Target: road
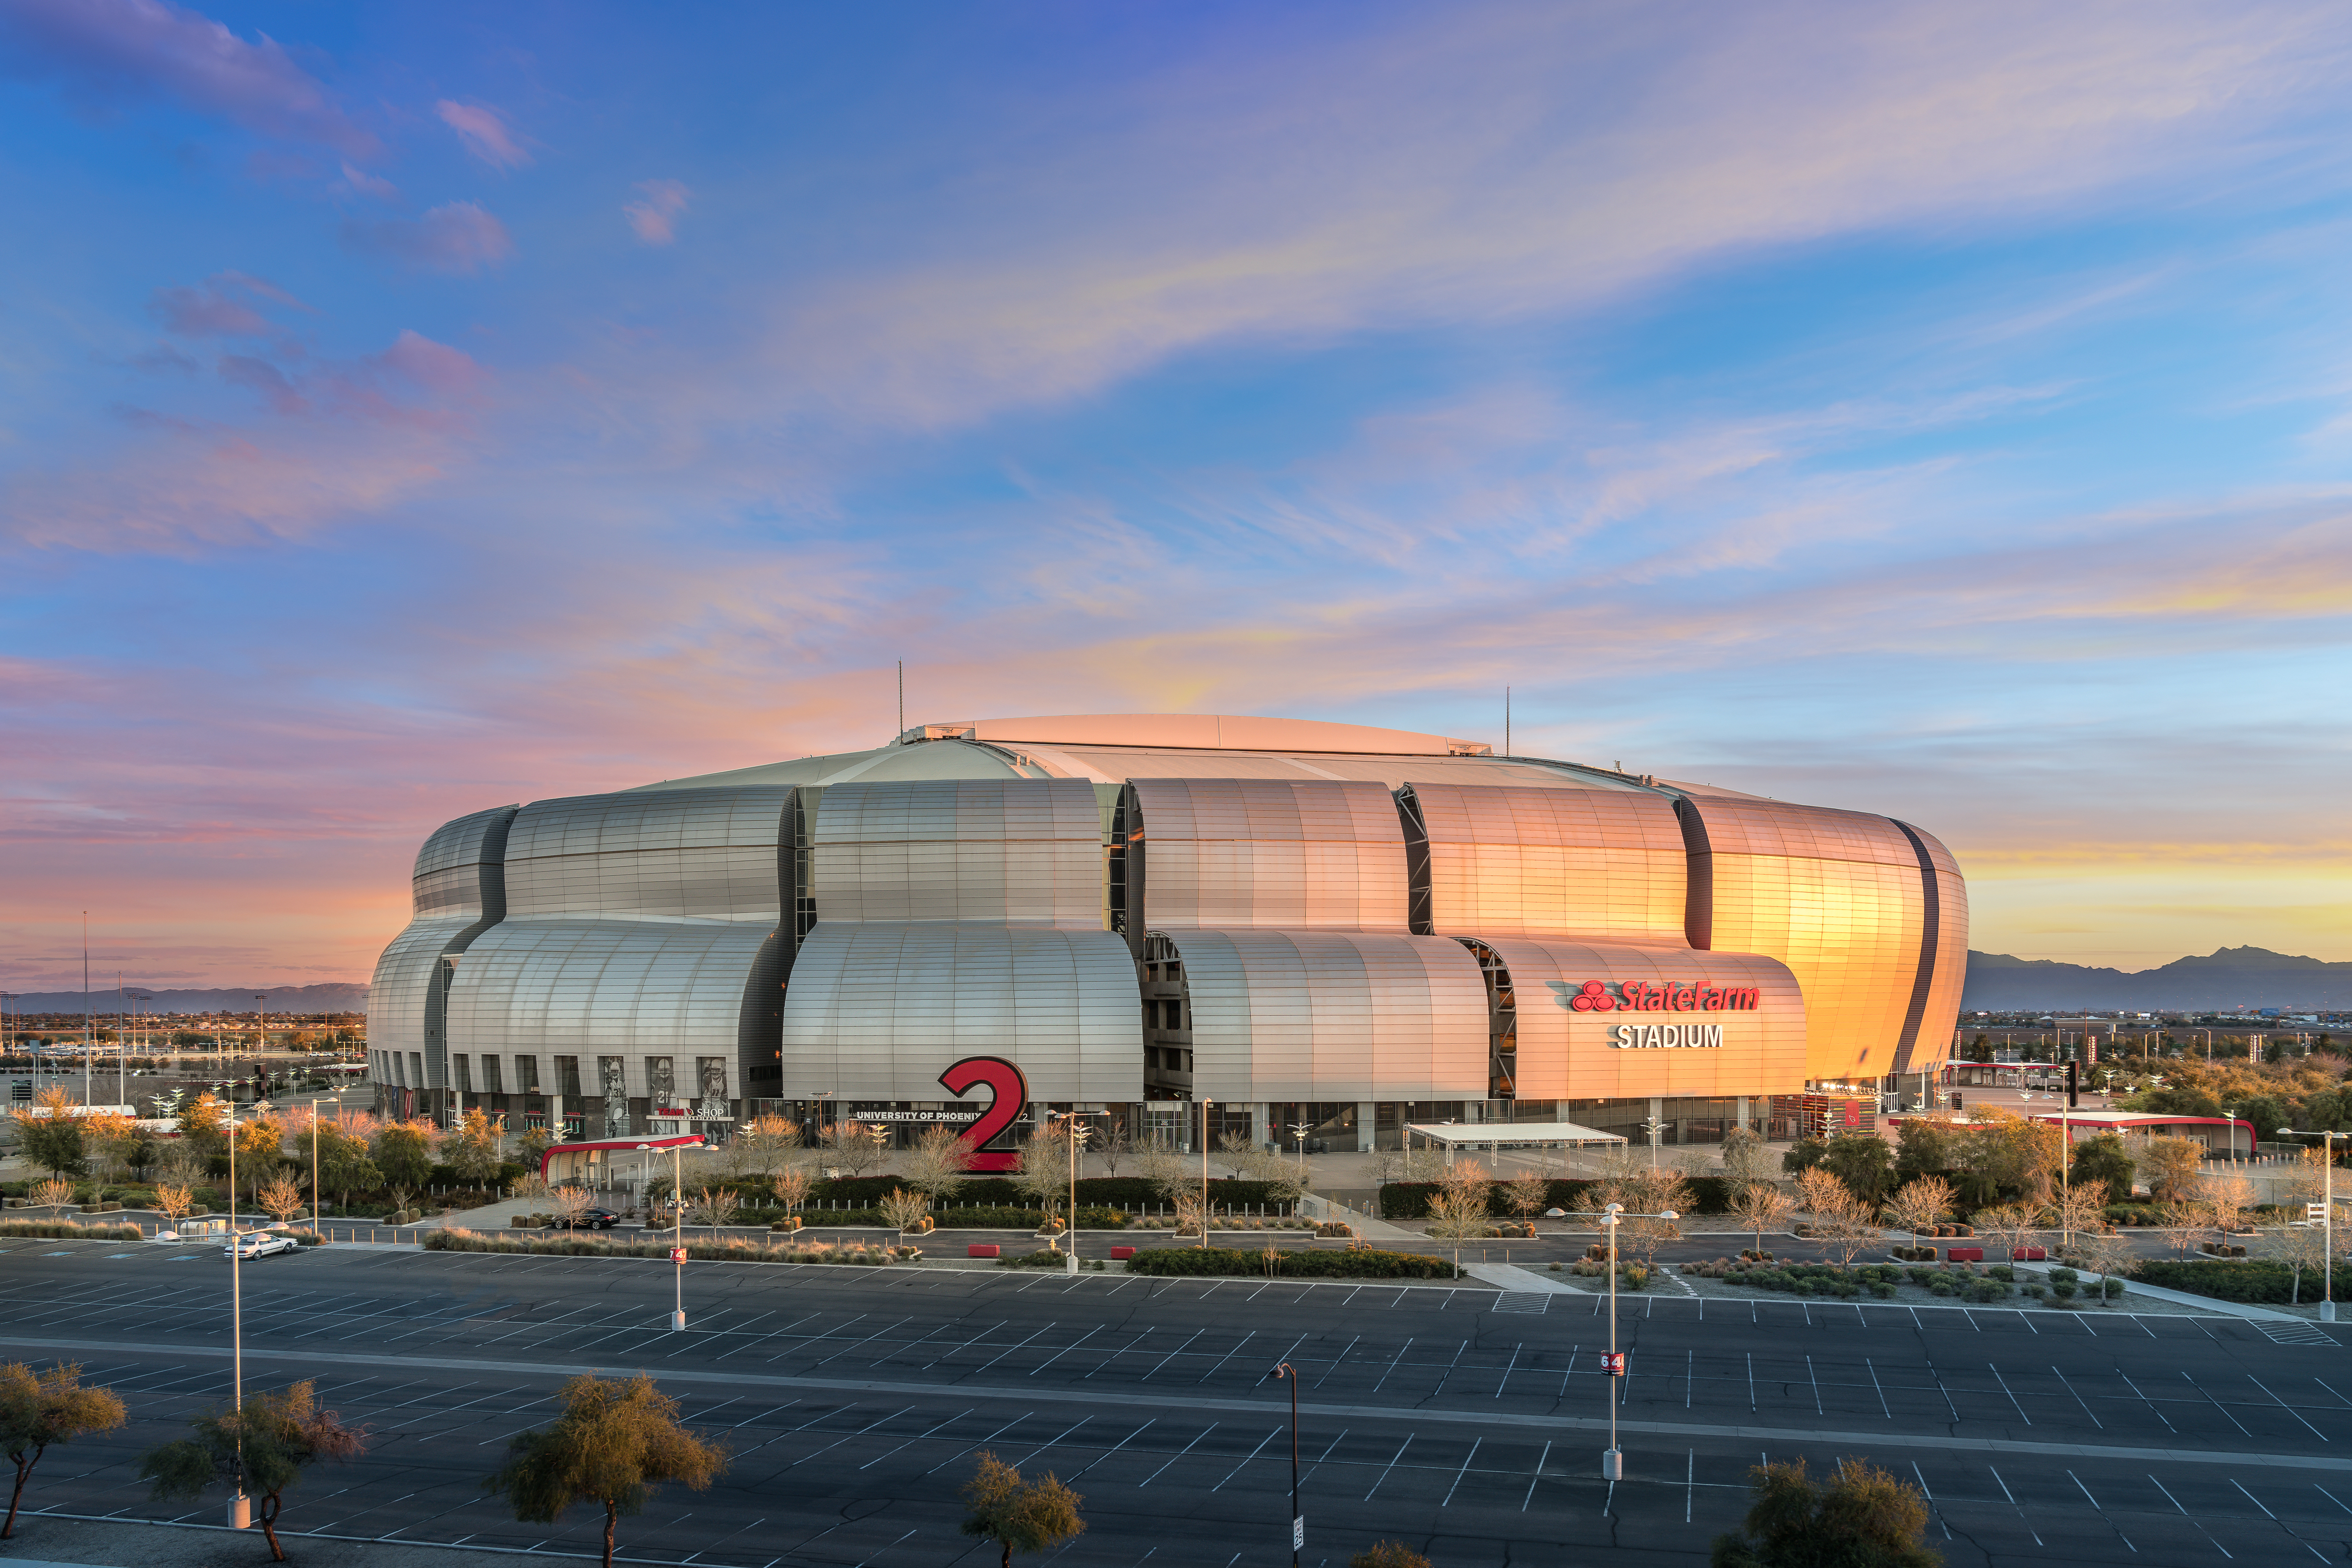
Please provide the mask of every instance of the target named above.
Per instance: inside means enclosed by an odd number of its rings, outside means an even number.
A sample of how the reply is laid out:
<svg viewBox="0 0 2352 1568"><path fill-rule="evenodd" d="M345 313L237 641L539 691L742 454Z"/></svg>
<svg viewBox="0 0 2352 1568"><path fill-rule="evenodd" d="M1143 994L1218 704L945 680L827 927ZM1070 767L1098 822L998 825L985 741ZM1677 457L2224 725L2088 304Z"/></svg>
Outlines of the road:
<svg viewBox="0 0 2352 1568"><path fill-rule="evenodd" d="M1559 1560L1564 1544L1588 1555L1691 1562L1745 1510L1747 1469L1760 1458L1868 1457L1926 1489L1935 1506L1929 1539L1952 1563L2334 1561L2352 1551L2352 1363L2323 1331L2214 1319L1643 1297L1628 1301L1620 1333L1633 1358L1621 1410L1628 1480L1598 1480L1609 1394L1597 1360L1609 1331L1598 1299L1452 1289L698 1264L687 1270L688 1332L667 1332L673 1270L659 1262L324 1248L246 1267L247 1387L313 1376L325 1401L377 1433L365 1460L304 1479L284 1521L291 1531L558 1552L591 1552L599 1521L582 1510L559 1528L519 1524L478 1489L509 1436L547 1419L559 1382L574 1370L649 1371L736 1454L728 1479L706 1494L669 1490L623 1529L624 1553L635 1561L736 1566L982 1564L986 1550L958 1533L954 1494L982 1447L1033 1473L1053 1470L1084 1495L1089 1532L1057 1563L1172 1565L1281 1562L1288 1505L1288 1398L1263 1374L1284 1358L1300 1370L1307 1564L1339 1563L1381 1536L1412 1542L1440 1564ZM0 1243L0 1355L77 1359L131 1403L129 1429L51 1452L29 1500L65 1513L213 1521L219 1509L152 1506L131 1479L137 1455L227 1392L227 1265L215 1249L15 1240Z"/></svg>

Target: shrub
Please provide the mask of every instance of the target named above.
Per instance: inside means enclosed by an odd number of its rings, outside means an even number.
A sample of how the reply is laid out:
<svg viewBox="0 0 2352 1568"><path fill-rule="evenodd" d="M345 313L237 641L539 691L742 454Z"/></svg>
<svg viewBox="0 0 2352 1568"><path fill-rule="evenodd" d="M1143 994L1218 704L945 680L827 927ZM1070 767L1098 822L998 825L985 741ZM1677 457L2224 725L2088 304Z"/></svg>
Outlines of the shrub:
<svg viewBox="0 0 2352 1568"><path fill-rule="evenodd" d="M1453 1279L1458 1276L1450 1260L1421 1254L1367 1249L1356 1250L1319 1249L1283 1253L1276 1261L1277 1277ZM1129 1272L1162 1276L1264 1276L1267 1262L1261 1251L1178 1247L1140 1250L1129 1262Z"/></svg>
<svg viewBox="0 0 2352 1568"><path fill-rule="evenodd" d="M1067 1266L1067 1255L1057 1250L1049 1248L1040 1248L1028 1253L1000 1258L997 1265L1002 1268L1023 1268L1065 1269Z"/></svg>
<svg viewBox="0 0 2352 1568"><path fill-rule="evenodd" d="M83 1225L68 1222L0 1221L0 1236L113 1241L136 1241L144 1239L144 1234L137 1225Z"/></svg>
<svg viewBox="0 0 2352 1568"><path fill-rule="evenodd" d="M2284 1264L2263 1260L2229 1261L2196 1261L2150 1260L2140 1263L2135 1277L2145 1283L2220 1300L2248 1303L2289 1304L2294 1288L2294 1271ZM2339 1300L2352 1299L2352 1266L2339 1264L2335 1270L2334 1292ZM2317 1298L2320 1283L2314 1269L2304 1269L2300 1293L2306 1303Z"/></svg>

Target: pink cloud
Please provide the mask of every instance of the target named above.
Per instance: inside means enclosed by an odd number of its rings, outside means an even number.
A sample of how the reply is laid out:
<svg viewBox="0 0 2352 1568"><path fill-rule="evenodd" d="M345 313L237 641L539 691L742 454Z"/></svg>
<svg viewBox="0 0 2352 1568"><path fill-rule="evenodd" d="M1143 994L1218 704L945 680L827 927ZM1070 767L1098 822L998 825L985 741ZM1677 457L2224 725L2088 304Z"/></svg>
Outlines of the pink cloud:
<svg viewBox="0 0 2352 1568"><path fill-rule="evenodd" d="M439 118L455 132L469 152L491 166L501 169L529 166L534 160L515 140L504 120L496 110L478 104L467 105L443 99L435 105Z"/></svg>
<svg viewBox="0 0 2352 1568"><path fill-rule="evenodd" d="M389 201L398 196L398 188L389 180L373 176L355 167L347 161L340 166L344 180L355 193L379 200Z"/></svg>
<svg viewBox="0 0 2352 1568"><path fill-rule="evenodd" d="M403 330L390 349L375 358L375 363L425 389L449 397L469 397L478 394L488 381L488 372L461 350L437 342L410 330Z"/></svg>
<svg viewBox="0 0 2352 1568"><path fill-rule="evenodd" d="M151 299L150 309L168 331L184 337L263 336L278 330L247 301L264 300L308 311L312 308L268 281L232 270L212 275L197 285L157 289Z"/></svg>
<svg viewBox="0 0 2352 1568"><path fill-rule="evenodd" d="M280 140L323 144L350 158L365 160L379 152L379 140L347 116L324 84L295 63L279 44L265 36L248 44L215 20L159 0L13 0L0 11L0 32L10 38L20 59L66 77L91 96L158 96Z"/></svg>
<svg viewBox="0 0 2352 1568"><path fill-rule="evenodd" d="M346 221L342 230L343 242L350 247L366 253L388 256L422 269L449 273L473 273L484 266L494 266L512 258L516 249L504 225L494 216L474 202L455 202L427 210L418 220L389 219L377 222Z"/></svg>
<svg viewBox="0 0 2352 1568"><path fill-rule="evenodd" d="M665 178L639 183L635 188L644 195L644 200L625 205L623 210L633 230L644 243L664 247L675 242L675 218L688 207L691 192L680 182Z"/></svg>

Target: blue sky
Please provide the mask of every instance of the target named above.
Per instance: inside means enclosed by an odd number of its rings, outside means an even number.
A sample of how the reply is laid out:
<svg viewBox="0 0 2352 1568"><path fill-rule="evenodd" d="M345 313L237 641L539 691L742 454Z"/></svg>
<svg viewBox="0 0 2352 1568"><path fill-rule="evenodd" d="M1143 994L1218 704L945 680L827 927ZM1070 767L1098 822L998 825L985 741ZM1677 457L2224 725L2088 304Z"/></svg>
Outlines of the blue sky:
<svg viewBox="0 0 2352 1568"><path fill-rule="evenodd" d="M157 983L359 979L405 912L405 864L425 831L462 810L880 741L903 657L911 719L1170 709L1314 716L1498 739L1508 684L1518 748L1905 816L1943 836L1971 877L1976 947L2133 967L2236 942L2352 958L2343 787L2352 370L2347 300L2352 14L2332 5L986 6L851 16L816 7L212 5L142 0L0 0L0 368L9 877L0 963L24 987L59 982L82 907L105 953Z"/></svg>

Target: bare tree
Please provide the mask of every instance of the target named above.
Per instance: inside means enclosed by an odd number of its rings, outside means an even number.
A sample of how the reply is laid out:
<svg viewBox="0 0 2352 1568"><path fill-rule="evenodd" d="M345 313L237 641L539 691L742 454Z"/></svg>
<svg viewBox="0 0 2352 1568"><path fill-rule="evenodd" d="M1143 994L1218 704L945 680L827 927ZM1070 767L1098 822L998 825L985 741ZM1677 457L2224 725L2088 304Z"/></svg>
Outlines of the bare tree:
<svg viewBox="0 0 2352 1568"><path fill-rule="evenodd" d="M1934 1176L1921 1176L1905 1184L1890 1196L1885 1206L1894 1222L1915 1236L1933 1232L1945 1215L1951 1212L1955 1195L1951 1184Z"/></svg>
<svg viewBox="0 0 2352 1568"><path fill-rule="evenodd" d="M1071 1180L1070 1119L1061 1118L1036 1125L1024 1142L1018 1155L1019 1166L1014 1178L1017 1188L1035 1201L1048 1221L1055 1215Z"/></svg>
<svg viewBox="0 0 2352 1568"><path fill-rule="evenodd" d="M2148 1138L2136 1158L2136 1168L2146 1176L2152 1195L2160 1205L2168 1200L2192 1199L2205 1155L2204 1146L2191 1139L2159 1136Z"/></svg>
<svg viewBox="0 0 2352 1568"><path fill-rule="evenodd" d="M53 1221L60 1217L62 1208L75 1202L76 1187L71 1181L53 1175L31 1185L26 1194L28 1203L33 1206L48 1208Z"/></svg>
<svg viewBox="0 0 2352 1568"><path fill-rule="evenodd" d="M559 1225L566 1230L575 1228L593 1205L593 1194L585 1188L576 1184L568 1184L550 1190L549 1198Z"/></svg>
<svg viewBox="0 0 2352 1568"><path fill-rule="evenodd" d="M2158 1230L2177 1258L2186 1258L2194 1251L2197 1244L2210 1226L2210 1215L2204 1205L2189 1196L2168 1198L2158 1205Z"/></svg>
<svg viewBox="0 0 2352 1568"><path fill-rule="evenodd" d="M261 1188L256 1198L263 1208L280 1223L289 1223L301 1213L306 1205L302 1190L296 1181L281 1173Z"/></svg>
<svg viewBox="0 0 2352 1568"><path fill-rule="evenodd" d="M1449 1187L1431 1194L1427 1207L1429 1234L1434 1239L1452 1243L1453 1259L1459 1268L1461 1241L1483 1236L1490 1224L1485 1192Z"/></svg>
<svg viewBox="0 0 2352 1568"><path fill-rule="evenodd" d="M155 1190L157 1207L174 1226L193 1210L194 1205L192 1187L183 1184L159 1184Z"/></svg>
<svg viewBox="0 0 2352 1568"><path fill-rule="evenodd" d="M2006 1249L2013 1261L2029 1244L2028 1237L2039 1232L2042 1214L2037 1206L2024 1204L2008 1204L1978 1210L1972 1220L1973 1228Z"/></svg>
<svg viewBox="0 0 2352 1568"><path fill-rule="evenodd" d="M1255 1152L1250 1139L1244 1134L1234 1131L1225 1131L1217 1136L1216 1146L1222 1157L1218 1163L1225 1165L1233 1179L1243 1179L1247 1173L1251 1155Z"/></svg>
<svg viewBox="0 0 2352 1568"><path fill-rule="evenodd" d="M2245 1211L2253 1206L2254 1199L2252 1184L2245 1177L2225 1172L2206 1174L2200 1183L2198 1194L2208 1211L2210 1224L2217 1232L2223 1235L2239 1233L2247 1228L2244 1219Z"/></svg>
<svg viewBox="0 0 2352 1568"><path fill-rule="evenodd" d="M878 1201L877 1207L885 1222L902 1235L918 1227L928 1210L928 1201L920 1191L910 1192L902 1188L895 1188Z"/></svg>
<svg viewBox="0 0 2352 1568"><path fill-rule="evenodd" d="M2326 1232L2318 1225L2297 1221L2267 1228L2263 1236L2262 1250L2264 1257L2284 1264L2292 1270L2291 1304L2299 1305L2303 1274L2308 1272L2315 1275L2327 1267Z"/></svg>
<svg viewBox="0 0 2352 1568"><path fill-rule="evenodd" d="M972 1159L972 1151L958 1130L943 1125L934 1125L922 1131L900 1161L901 1173L909 1187L935 1201L946 1201L962 1185Z"/></svg>
<svg viewBox="0 0 2352 1568"><path fill-rule="evenodd" d="M1139 1174L1150 1183L1164 1200L1173 1202L1180 1194L1197 1186L1197 1170L1192 1163L1164 1142L1155 1141L1139 1149L1134 1157Z"/></svg>
<svg viewBox="0 0 2352 1568"><path fill-rule="evenodd" d="M1822 1242L1847 1266L1881 1239L1873 1207L1855 1195L1843 1181L1825 1169L1815 1167L1800 1173L1796 1178L1801 1202L1811 1216L1814 1237Z"/></svg>
<svg viewBox="0 0 2352 1568"><path fill-rule="evenodd" d="M795 1165L786 1168L772 1179L772 1187L777 1201L788 1215L798 1213L808 1199L811 1183L808 1172Z"/></svg>
<svg viewBox="0 0 2352 1568"><path fill-rule="evenodd" d="M861 1176L882 1162L884 1154L867 1126L854 1120L845 1120L826 1129L824 1141L827 1161L848 1173L853 1178Z"/></svg>
<svg viewBox="0 0 2352 1568"><path fill-rule="evenodd" d="M2085 1233L2097 1234L2103 1227L2107 1188L2103 1181L2075 1182L2062 1189L2048 1207L2062 1235L2062 1245L2072 1246L2074 1237ZM2231 1178L2243 1185L2243 1178Z"/></svg>
<svg viewBox="0 0 2352 1568"><path fill-rule="evenodd" d="M1721 1146L1722 1174L1726 1180L1732 1183L1768 1181L1778 1173L1778 1158L1772 1155L1763 1139L1748 1128L1737 1127L1726 1132Z"/></svg>
<svg viewBox="0 0 2352 1568"><path fill-rule="evenodd" d="M1135 1152L1136 1145L1125 1117L1110 1118L1106 1129L1099 1133L1091 1151L1101 1158L1107 1174L1114 1178L1118 1175L1120 1163Z"/></svg>
<svg viewBox="0 0 2352 1568"><path fill-rule="evenodd" d="M733 1190L723 1188L714 1189L707 1185L700 1189L690 1205L688 1215L688 1222L715 1229L732 1224L740 1208L740 1201Z"/></svg>
<svg viewBox="0 0 2352 1568"><path fill-rule="evenodd" d="M1742 1228L1753 1233L1758 1252L1764 1251L1763 1232L1785 1223L1795 1205L1788 1194L1768 1181L1749 1181L1732 1195L1730 1212L1740 1220Z"/></svg>
<svg viewBox="0 0 2352 1568"><path fill-rule="evenodd" d="M1180 1237L1190 1236L1199 1237L1205 1244L1206 1231L1205 1206L1197 1193L1191 1191L1180 1191L1173 1196L1172 1205L1176 1222L1175 1234Z"/></svg>
<svg viewBox="0 0 2352 1568"><path fill-rule="evenodd" d="M1548 1205L1549 1184L1541 1174L1529 1173L1512 1179L1502 1186L1507 1207L1522 1220L1530 1222Z"/></svg>

